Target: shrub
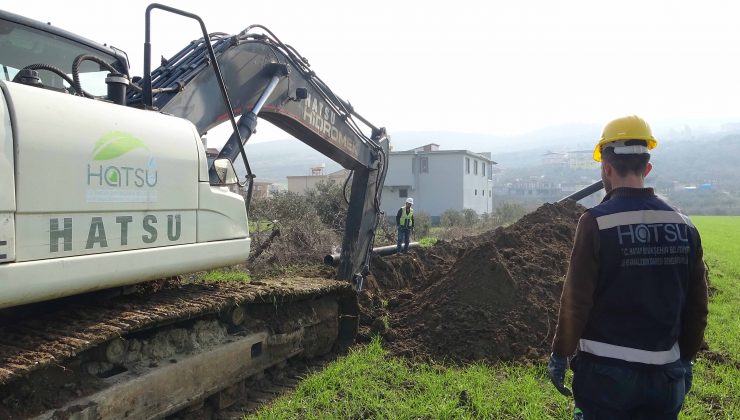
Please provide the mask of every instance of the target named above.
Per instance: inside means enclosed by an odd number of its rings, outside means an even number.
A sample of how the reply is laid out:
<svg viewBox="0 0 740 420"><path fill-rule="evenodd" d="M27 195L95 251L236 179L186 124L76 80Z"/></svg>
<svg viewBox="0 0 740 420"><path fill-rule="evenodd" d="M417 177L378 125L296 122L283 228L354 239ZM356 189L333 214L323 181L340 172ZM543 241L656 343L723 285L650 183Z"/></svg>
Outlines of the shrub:
<svg viewBox="0 0 740 420"><path fill-rule="evenodd" d="M464 217L462 212L458 210L452 209L448 209L443 212L440 217L440 222L442 226L447 227L453 227L462 226L464 221Z"/></svg>
<svg viewBox="0 0 740 420"><path fill-rule="evenodd" d="M307 191L306 198L308 203L312 205L322 222L328 227L340 233L344 231L348 206L345 200L343 188L344 183L339 183L333 181L320 181L315 188ZM349 197L349 190L347 194Z"/></svg>
<svg viewBox="0 0 740 420"><path fill-rule="evenodd" d="M527 213L525 206L519 203L509 202L503 202L496 207L495 214L498 223L503 224L513 223Z"/></svg>
<svg viewBox="0 0 740 420"><path fill-rule="evenodd" d="M325 254L332 252L332 246L338 246L340 242L339 236L324 224L312 203L305 196L301 196L291 192L281 192L267 199L254 201L250 216L253 221L274 221L274 223L258 223L257 226L269 226L270 231L252 232L252 248L256 249L268 241L272 241L259 257L254 260L251 270L258 272L266 272L277 267L315 262L319 263ZM271 235L274 229L280 229L280 236Z"/></svg>
<svg viewBox="0 0 740 420"><path fill-rule="evenodd" d="M464 222L466 226L472 226L478 221L479 217L476 211L472 209L466 208L465 207L462 212Z"/></svg>
<svg viewBox="0 0 740 420"><path fill-rule="evenodd" d="M432 225L432 221L431 217L428 213L421 211L414 213L414 229L416 237L420 238L428 236Z"/></svg>

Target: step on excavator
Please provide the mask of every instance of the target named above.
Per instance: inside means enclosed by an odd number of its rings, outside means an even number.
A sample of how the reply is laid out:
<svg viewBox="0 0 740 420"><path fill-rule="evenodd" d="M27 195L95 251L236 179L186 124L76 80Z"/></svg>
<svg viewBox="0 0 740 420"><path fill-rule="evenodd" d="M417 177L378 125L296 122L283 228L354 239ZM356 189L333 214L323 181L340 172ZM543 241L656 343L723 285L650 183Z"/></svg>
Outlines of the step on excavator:
<svg viewBox="0 0 740 420"><path fill-rule="evenodd" d="M314 358L352 344L358 327L357 287L367 273L379 212L390 140L384 128L374 126L334 92L313 72L305 58L262 25L251 25L237 35L208 32L201 17L165 5L152 4L145 10L144 77L131 77L126 52L0 9L0 374L0 417L77 418L162 418L197 405L229 406L248 378L295 357ZM351 191L341 253L335 279L300 278L217 284L196 283L105 298L95 293L192 272L245 262L250 250L248 215L254 177L244 148L261 117L350 170ZM155 69L151 69L151 20L154 10L198 21L202 36ZM222 122L230 124L233 132L215 159L208 159L201 138ZM240 181L234 162L242 164L247 177Z"/></svg>

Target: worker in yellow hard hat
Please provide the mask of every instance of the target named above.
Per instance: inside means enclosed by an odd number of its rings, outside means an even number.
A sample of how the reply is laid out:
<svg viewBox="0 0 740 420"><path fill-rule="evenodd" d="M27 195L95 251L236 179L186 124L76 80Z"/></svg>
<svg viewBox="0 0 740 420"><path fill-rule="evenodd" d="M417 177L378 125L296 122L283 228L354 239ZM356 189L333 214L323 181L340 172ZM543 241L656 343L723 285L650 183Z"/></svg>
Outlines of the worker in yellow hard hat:
<svg viewBox="0 0 740 420"><path fill-rule="evenodd" d="M613 120L604 127L601 137L594 150L593 157L595 161L601 162L601 151L602 147L620 147L625 146L621 142L636 140L644 142L642 146L648 149L635 149L630 151L622 150L617 153L626 154L637 154L648 153L657 146L657 141L653 136L650 126L641 118L637 116L628 116Z"/></svg>
<svg viewBox="0 0 740 420"><path fill-rule="evenodd" d="M601 174L607 194L600 204L584 212L579 220L568 270L561 297L560 309L548 370L551 381L563 395L572 395L563 383L569 359L573 372L573 392L577 418L677 418L685 396L692 384L692 362L702 342L708 314L706 273L699 233L687 217L655 195L653 189L644 187L644 179L651 170L650 153L658 144L648 124L636 115L615 119L606 125L594 150L594 159L601 162Z"/></svg>
<svg viewBox="0 0 740 420"><path fill-rule="evenodd" d="M628 116L613 120L604 127L601 137L594 149L593 156L595 161L601 162L602 176L605 191L609 193L613 188L611 175L614 170L620 177L624 177L625 186L636 186L643 187L644 179L652 169L652 165L649 161L650 157L650 151L657 146L657 142L652 133L650 126L641 118L637 116ZM607 159L607 163L602 161L604 150L610 156L614 155L614 158Z"/></svg>

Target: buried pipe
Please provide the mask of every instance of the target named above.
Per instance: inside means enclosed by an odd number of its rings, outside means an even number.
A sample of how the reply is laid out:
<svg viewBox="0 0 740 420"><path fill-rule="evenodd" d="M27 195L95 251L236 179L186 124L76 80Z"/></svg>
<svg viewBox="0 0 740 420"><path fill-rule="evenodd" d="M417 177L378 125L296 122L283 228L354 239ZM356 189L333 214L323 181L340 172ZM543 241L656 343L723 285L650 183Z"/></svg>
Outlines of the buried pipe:
<svg viewBox="0 0 740 420"><path fill-rule="evenodd" d="M596 182L578 191L577 191L570 195L559 200L558 203L562 203L568 200L578 201L596 192L597 192L603 188L603 182L604 181L600 180Z"/></svg>
<svg viewBox="0 0 740 420"><path fill-rule="evenodd" d="M391 255L397 253L397 245L389 245L385 246L373 248L372 252L379 256L386 256ZM324 263L327 265L338 266L340 258L340 253L335 253L324 256ZM409 249L419 248L419 242L410 242L408 248Z"/></svg>

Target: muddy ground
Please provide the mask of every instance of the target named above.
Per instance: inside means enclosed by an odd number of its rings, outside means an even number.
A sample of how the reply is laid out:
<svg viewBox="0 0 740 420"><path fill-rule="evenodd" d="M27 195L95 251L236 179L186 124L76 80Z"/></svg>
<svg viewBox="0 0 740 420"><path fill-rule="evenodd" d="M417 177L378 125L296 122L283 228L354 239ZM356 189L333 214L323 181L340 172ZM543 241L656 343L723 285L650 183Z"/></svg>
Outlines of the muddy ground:
<svg viewBox="0 0 740 420"><path fill-rule="evenodd" d="M406 254L373 259L366 289L360 297L362 315L360 341L367 340L379 333L392 354L422 360L455 363L540 360L548 354L556 325L559 301L577 223L584 208L573 202L563 204L546 204L509 226L454 242L439 242L431 248L414 250Z"/></svg>
<svg viewBox="0 0 740 420"><path fill-rule="evenodd" d="M407 254L373 258L365 290L360 294L361 328L358 341L366 341L376 335L381 335L385 346L392 354L418 360L456 363L539 360L547 355L555 328L560 294L577 221L584 208L572 202L564 205L546 204L510 226L452 242L440 242L431 248L414 250ZM15 418L42 411L69 399L97 389L99 381L93 373L85 371L77 377L71 369L53 367L37 381L29 380L20 387L0 387L0 418ZM29 371L41 360L53 360L88 349L90 343L105 341L92 334L108 330L108 317L91 315L80 321L76 312L45 323L44 338L51 341L43 354L26 354L6 360L29 362L16 368ZM169 296L169 287L157 294L174 301L170 307L153 301L158 317L186 311L177 295ZM13 327L6 327L0 337L0 356L5 352L16 352L23 340L8 333ZM142 312L134 310L125 323L114 317L114 326L137 324ZM324 266L312 274L316 277L333 277L334 269ZM141 301L133 296L122 297L121 311L125 312L127 299L135 299L140 310ZM254 281L251 288L272 290L270 284ZM70 319L91 324L85 329L76 324L67 325ZM74 332L74 339L65 340L64 331ZM224 287L228 285L189 285L188 287ZM8 364L0 374L14 374ZM224 296L234 299L235 291L224 291ZM209 306L210 298L197 300L201 305ZM110 305L94 306L100 311L109 310ZM141 290L142 296L154 296L151 291ZM185 292L177 282L172 290ZM83 346L69 349L61 344ZM20 332L36 331L29 327Z"/></svg>

